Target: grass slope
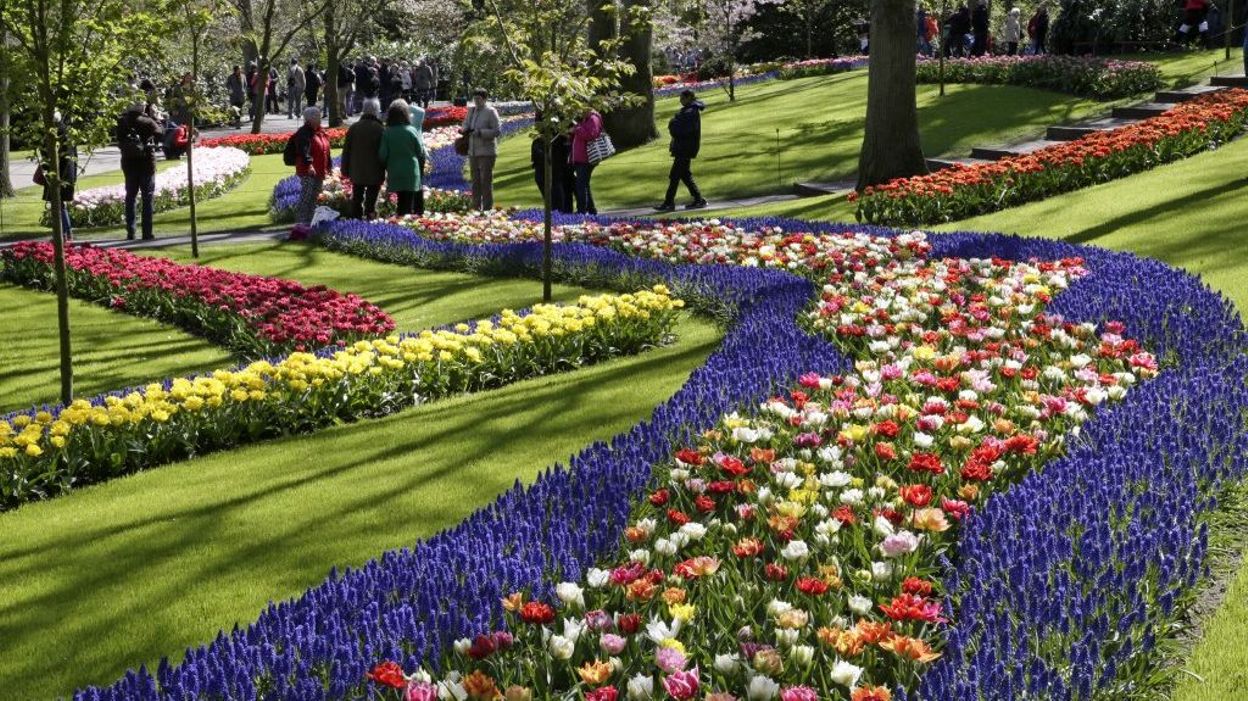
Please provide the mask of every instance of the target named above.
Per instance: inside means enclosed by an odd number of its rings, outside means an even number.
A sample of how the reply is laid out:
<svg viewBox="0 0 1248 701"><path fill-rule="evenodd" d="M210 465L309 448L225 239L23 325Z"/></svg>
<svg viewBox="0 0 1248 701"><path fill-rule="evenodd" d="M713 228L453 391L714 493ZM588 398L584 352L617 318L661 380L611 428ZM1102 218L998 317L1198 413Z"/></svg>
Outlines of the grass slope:
<svg viewBox="0 0 1248 701"><path fill-rule="evenodd" d="M592 441L606 439L634 425L677 389L718 343L719 333L709 322L687 318L678 325L678 344L570 373L426 405L384 419L337 427L313 435L276 441L151 470L0 515L0 639L7 641L0 659L0 697L42 700L89 683L109 683L129 667L145 662L151 670L162 655L179 656L184 647L210 641L219 629L249 622L271 601L295 596L323 579L331 566L355 566L389 548L403 547L456 523L519 480L525 481Z"/></svg>
<svg viewBox="0 0 1248 701"><path fill-rule="evenodd" d="M522 308L540 301L541 284L530 280L487 278L448 272L435 272L373 262L326 251L309 244L276 242L272 244L204 247L199 262L216 267L294 279L310 285L323 284L343 292L354 292L382 307L395 318L398 330L412 331L462 320L487 317L506 307ZM75 350L76 394L86 396L169 377L232 365L237 358L205 341L165 325L119 313L83 301L71 300L71 336ZM54 295L0 284L0 347L7 349L0 357L0 412L56 400L59 394L59 349ZM556 301L571 301L588 290L557 284L554 290ZM179 249L144 252L190 262L189 252Z"/></svg>
<svg viewBox="0 0 1248 701"><path fill-rule="evenodd" d="M233 362L231 354L205 341L159 323L122 314L82 301L70 300L71 337L75 362L75 392L81 396L89 396L198 369L227 366ZM0 283L0 349L0 413L41 403L56 401L59 396L59 338L56 317L56 300L54 295Z"/></svg>
<svg viewBox="0 0 1248 701"><path fill-rule="evenodd" d="M694 166L695 175L707 198L717 199L790 191L794 181L833 181L853 177L862 140L867 91L866 71L788 81L777 81L739 88L737 102L729 103L723 90L706 90L700 96L708 105L702 121L702 151ZM1052 92L1000 86L950 85L944 98L938 96L936 86L918 86L918 104L923 143L927 153L966 155L972 146L1003 143L1033 137L1049 124L1072 121L1105 110L1107 105ZM656 104L656 118L662 138L645 146L615 156L597 169L592 181L599 209L659 203L665 190L670 158L667 151L666 124L679 103L672 97ZM529 161L529 139L519 137L502 143L496 170L496 200L503 205L540 205Z"/></svg>

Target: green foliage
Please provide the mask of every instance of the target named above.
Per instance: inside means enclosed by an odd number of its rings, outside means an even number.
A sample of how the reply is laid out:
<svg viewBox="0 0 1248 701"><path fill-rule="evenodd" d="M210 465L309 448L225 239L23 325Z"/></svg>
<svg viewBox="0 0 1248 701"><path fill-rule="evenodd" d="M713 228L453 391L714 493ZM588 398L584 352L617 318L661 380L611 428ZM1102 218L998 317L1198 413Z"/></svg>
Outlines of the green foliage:
<svg viewBox="0 0 1248 701"><path fill-rule="evenodd" d="M36 108L45 118L39 122L22 124L24 141L41 144L51 125L48 117L57 110L66 117L69 143L78 145L107 143L116 112L129 96L119 89L124 61L152 56L156 45L150 38L159 32L163 20L152 12L150 4L111 0L0 0L0 24L15 42L14 54L27 66L27 72L15 73L14 102L18 108Z"/></svg>

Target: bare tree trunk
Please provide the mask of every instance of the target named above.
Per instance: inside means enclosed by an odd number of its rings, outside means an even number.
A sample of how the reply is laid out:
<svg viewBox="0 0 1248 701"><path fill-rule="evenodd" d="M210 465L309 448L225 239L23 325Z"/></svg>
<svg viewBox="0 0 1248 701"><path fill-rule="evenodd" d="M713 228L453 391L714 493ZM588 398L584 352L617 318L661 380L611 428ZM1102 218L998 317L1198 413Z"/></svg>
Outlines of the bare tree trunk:
<svg viewBox="0 0 1248 701"><path fill-rule="evenodd" d="M615 10L615 0L586 0L586 8L590 19L588 33L590 46L595 52L599 52L600 47L603 42L616 38L618 34L617 14Z"/></svg>
<svg viewBox="0 0 1248 701"><path fill-rule="evenodd" d="M543 233L543 265L542 269L543 289L543 301L549 303L552 299L552 284L553 270L552 251L553 247L552 236L552 193L553 183L552 146L553 141L550 134L543 132L544 160L543 166L545 187L543 192L544 206Z"/></svg>
<svg viewBox="0 0 1248 701"><path fill-rule="evenodd" d="M859 161L858 190L893 179L926 173L927 169L921 146L918 125L915 86L915 61L914 38L916 34L914 0L871 0L871 53L865 135Z"/></svg>
<svg viewBox="0 0 1248 701"><path fill-rule="evenodd" d="M266 103L271 57L261 56L257 63L257 78L261 85L258 90L253 96L254 113L251 130L251 134L261 134L262 126L267 109Z"/></svg>
<svg viewBox="0 0 1248 701"><path fill-rule="evenodd" d="M10 119L11 115L9 98L10 78L10 69L8 63L7 33L0 29L0 198L12 197L15 193L12 183L10 172L11 154L11 142L9 133Z"/></svg>
<svg viewBox="0 0 1248 701"><path fill-rule="evenodd" d="M68 405L73 399L73 375L72 352L69 319L67 275L66 271L64 231L62 224L62 215L65 205L61 195L62 186L59 170L61 148L59 126L55 119L55 96L45 95L43 120L45 131L45 158L51 169L45 169L46 186L51 199L52 239L54 250L54 281L57 300L57 317L58 321L61 389L60 396L62 403Z"/></svg>
<svg viewBox="0 0 1248 701"><path fill-rule="evenodd" d="M339 111L338 76L342 52L339 42L339 36L336 30L336 15L334 2L327 6L324 16L325 38L327 58L326 79L323 87L328 105L328 122L330 127L337 127L342 125L344 117Z"/></svg>
<svg viewBox="0 0 1248 701"><path fill-rule="evenodd" d="M189 205L191 246L193 258L198 258L197 202L194 180L195 128L199 98L198 92L199 86L198 82L200 61L199 51L200 37L198 27L192 27L193 34L192 39L192 83L189 109L190 119L187 148L187 178Z"/></svg>
<svg viewBox="0 0 1248 701"><path fill-rule="evenodd" d="M621 88L625 92L643 96L643 102L636 106L614 110L604 117L604 124L615 145L620 148L630 148L642 145L659 137L654 116L653 73L651 64L653 39L652 27L648 12L651 0L624 0L623 10L626 17L630 17L634 7L645 12L644 19L638 22L631 22L621 30L625 38L620 50L621 58L631 63L636 69L634 74L620 78Z"/></svg>

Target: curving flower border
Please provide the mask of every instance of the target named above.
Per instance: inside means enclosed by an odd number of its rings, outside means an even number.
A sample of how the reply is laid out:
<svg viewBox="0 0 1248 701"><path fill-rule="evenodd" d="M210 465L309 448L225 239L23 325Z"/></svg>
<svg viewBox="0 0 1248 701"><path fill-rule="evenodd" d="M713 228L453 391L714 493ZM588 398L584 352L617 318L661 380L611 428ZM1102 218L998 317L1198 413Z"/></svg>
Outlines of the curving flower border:
<svg viewBox="0 0 1248 701"><path fill-rule="evenodd" d="M458 393L473 392L645 350L667 340L683 303L660 286L632 294L583 296L574 304L541 304L520 313L506 309L492 319L412 333L357 341L343 348L325 347L314 353L295 352L282 357L79 400L49 409L20 411L0 417L0 510L172 461L282 435L312 431L331 424L393 413L406 407Z"/></svg>
<svg viewBox="0 0 1248 701"><path fill-rule="evenodd" d="M1041 148L1033 152L975 165L958 164L929 174L897 179L850 194L849 201L857 203L856 215L859 220L879 224L909 225L951 221L998 210L1120 178L1215 148L1241 135L1248 121L1248 91L1235 88L1208 94L1178 105L1164 114L1108 131L1092 133L1078 139Z"/></svg>
<svg viewBox="0 0 1248 701"><path fill-rule="evenodd" d="M933 257L1083 258L1091 272L1055 300L1050 310L1074 321L1121 320L1166 363L1161 375L1085 425L1081 442L1068 455L993 499L969 521L944 588L958 601L958 622L948 629L944 655L927 674L912 698L1065 697L1113 688L1117 669L1148 663L1162 628L1156 626L1201 574L1207 540L1200 516L1215 506L1219 489L1248 471L1248 439L1238 420L1248 405L1244 328L1232 305L1193 276L1155 261L1087 246L990 234L933 234ZM734 320L720 348L652 418L606 444L595 444L526 488L517 487L451 530L327 580L298 599L268 608L255 623L188 652L183 664L130 672L113 686L83 690L76 699L179 698L204 694L253 697L261 690L280 698L341 698L358 690L363 675L378 659L395 659L412 668L422 659L436 659L452 640L488 629L501 613L499 598L519 588L553 600L552 572L575 579L618 544L634 500L649 479L650 467L725 412L756 401L802 372L841 373L851 363L826 341L803 334L795 319L814 294L811 282L776 270L662 263L580 244L561 244L554 253L558 272L570 281L664 281L679 292L716 297ZM342 222L329 226L326 243L348 252L365 244L389 261L529 275L541 264L541 247L534 243L471 245L427 241L397 226ZM887 229L766 219L738 222L749 229L773 226L833 233L852 231L893 236ZM1111 520L1109 513L1140 515L1136 520ZM1135 586L1144 575L1156 587ZM1041 649L1029 641L1053 641Z"/></svg>

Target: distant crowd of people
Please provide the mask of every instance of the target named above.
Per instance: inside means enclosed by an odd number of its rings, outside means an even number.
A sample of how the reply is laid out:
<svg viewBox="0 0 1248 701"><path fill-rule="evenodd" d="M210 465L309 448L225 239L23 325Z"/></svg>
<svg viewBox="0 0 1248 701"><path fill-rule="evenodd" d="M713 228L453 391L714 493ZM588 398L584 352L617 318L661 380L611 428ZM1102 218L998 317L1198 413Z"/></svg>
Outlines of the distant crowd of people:
<svg viewBox="0 0 1248 701"><path fill-rule="evenodd" d="M402 60L380 60L370 55L353 62L343 61L332 79L312 61L303 66L297 58L290 59L283 82L277 66L270 66L265 77L254 60L245 69L237 64L225 81L235 127L240 126L244 116L254 119L258 109L268 114L281 115L283 102L287 119L297 119L305 106L320 106L323 113L329 111L327 81L334 80L337 91L337 107L345 117L362 113L364 101L375 98L381 104L389 104L398 98L426 108L437 99L439 68L433 59L421 59L410 63Z"/></svg>
<svg viewBox="0 0 1248 701"><path fill-rule="evenodd" d="M973 9L965 3L958 6L948 15L938 20L921 2L916 8L917 50L921 55L932 57L938 49L946 57L983 56L991 52L1012 55L1045 53L1050 24L1047 4L1041 4L1024 27L1021 21L1021 9L1012 6L1006 16L1000 37L994 38L991 34L989 8L986 0L977 0Z"/></svg>

